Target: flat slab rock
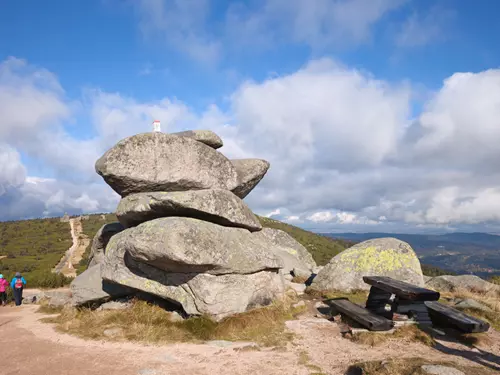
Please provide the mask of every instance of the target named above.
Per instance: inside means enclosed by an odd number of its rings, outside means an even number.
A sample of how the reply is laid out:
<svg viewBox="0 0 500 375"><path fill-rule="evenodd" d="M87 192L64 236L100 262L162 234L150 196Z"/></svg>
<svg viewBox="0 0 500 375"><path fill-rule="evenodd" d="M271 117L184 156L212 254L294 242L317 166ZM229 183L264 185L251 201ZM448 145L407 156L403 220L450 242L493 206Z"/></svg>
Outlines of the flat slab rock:
<svg viewBox="0 0 500 375"><path fill-rule="evenodd" d="M178 136L190 138L207 145L215 149L217 149L223 146L223 142L221 138L216 134L212 131L208 130L190 130L186 131L178 132L174 133L170 133L170 134Z"/></svg>
<svg viewBox="0 0 500 375"><path fill-rule="evenodd" d="M284 265L283 269L284 273L291 273L294 269L311 270L316 266L316 264L308 250L287 233L281 230L270 228L263 228L262 230L253 234L253 236L260 238L264 241L269 242L269 251L271 251L283 261ZM307 275L310 276L312 271Z"/></svg>
<svg viewBox="0 0 500 375"><path fill-rule="evenodd" d="M232 163L223 155L209 146L188 137L172 135L159 132L139 134L123 139L104 154L95 164L96 172L122 197L133 193L157 191L180 191L206 189L220 189L233 190L239 185L237 172Z"/></svg>
<svg viewBox="0 0 500 375"><path fill-rule="evenodd" d="M157 192L139 193L128 195L120 201L116 213L119 221L126 227L131 227L153 219L172 216L197 218L219 224L224 226L245 228L251 231L258 231L262 229L260 222L244 202L230 191L221 189L204 189L179 192Z"/></svg>
<svg viewBox="0 0 500 375"><path fill-rule="evenodd" d="M127 229L113 236L107 246L106 253L110 252L125 251L133 260L148 264L166 272L179 273L203 272L209 274L247 274L269 269L279 269L283 267L282 261L268 249L273 245L254 235L245 229L225 227L197 219L178 217L169 217L148 221L132 228Z"/></svg>
<svg viewBox="0 0 500 375"><path fill-rule="evenodd" d="M238 177L238 185L232 191L239 197L243 199L253 190L266 174L270 166L269 162L262 159L235 159L230 160L236 169Z"/></svg>

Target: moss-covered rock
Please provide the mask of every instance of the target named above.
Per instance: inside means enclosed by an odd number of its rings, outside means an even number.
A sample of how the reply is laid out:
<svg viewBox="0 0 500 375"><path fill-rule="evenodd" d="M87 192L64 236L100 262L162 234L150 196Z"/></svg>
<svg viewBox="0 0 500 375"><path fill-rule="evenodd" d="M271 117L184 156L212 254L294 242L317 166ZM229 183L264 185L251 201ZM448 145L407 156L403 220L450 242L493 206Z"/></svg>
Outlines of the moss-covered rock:
<svg viewBox="0 0 500 375"><path fill-rule="evenodd" d="M363 281L363 276L386 276L420 286L424 285L423 276L419 260L409 244L394 238L380 238L362 242L348 249L334 257L318 274L314 280L311 287L318 290L337 290L342 291L367 290L370 286Z"/></svg>

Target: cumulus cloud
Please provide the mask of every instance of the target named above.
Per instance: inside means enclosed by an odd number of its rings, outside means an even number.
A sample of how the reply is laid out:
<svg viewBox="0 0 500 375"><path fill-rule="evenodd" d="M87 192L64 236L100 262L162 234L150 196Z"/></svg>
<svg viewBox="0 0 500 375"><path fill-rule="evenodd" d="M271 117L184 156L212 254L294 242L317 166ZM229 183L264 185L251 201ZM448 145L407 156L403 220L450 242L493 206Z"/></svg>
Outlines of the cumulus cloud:
<svg viewBox="0 0 500 375"><path fill-rule="evenodd" d="M224 111L214 105L199 113L173 98L142 102L136 99L97 90L84 91L82 100L76 103L68 100L54 75L24 62L11 59L1 65L4 70L0 84L0 93L16 89L11 81L28 88L26 97L52 98L57 104L31 119L37 126L24 119L31 132L5 132L7 122L1 122L5 141L0 146L0 199L3 219L61 214L65 212L94 212L115 210L118 196L101 181L93 169L96 158L121 138L148 130L152 119L159 118L167 132L193 128L210 128L220 135L225 143L222 151L231 158L252 157L264 158L272 162L268 174L246 200L257 213L324 231L346 229L407 231L410 226L422 228L491 228L497 226L500 219L500 173L495 167L499 154L497 145L500 138L500 70L453 74L426 102L421 113L414 118L410 112L413 89L408 84L384 82L366 72L350 68L330 59L312 61L296 72L259 81L245 81L229 98L229 108ZM46 166L60 172L55 178L36 178L22 162L22 155L40 158ZM83 140L71 136L65 123L80 126L75 115L83 111L89 116L94 137ZM74 173L83 176L84 183L73 177Z"/></svg>

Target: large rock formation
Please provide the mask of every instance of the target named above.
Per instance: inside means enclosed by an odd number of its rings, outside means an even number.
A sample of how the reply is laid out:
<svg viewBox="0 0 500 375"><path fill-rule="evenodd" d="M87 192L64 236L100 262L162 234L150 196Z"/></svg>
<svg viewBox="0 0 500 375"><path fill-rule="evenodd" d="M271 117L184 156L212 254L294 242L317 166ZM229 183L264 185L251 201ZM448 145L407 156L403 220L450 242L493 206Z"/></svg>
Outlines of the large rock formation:
<svg viewBox="0 0 500 375"><path fill-rule="evenodd" d="M213 132L196 131L173 134L153 133L140 134L120 141L97 161L96 170L122 198L117 210L118 223L104 226L95 237L90 268L75 279L71 286L74 305L96 304L123 296L137 296L142 299L159 298L176 306L188 314L207 314L217 320L229 315L267 304L284 296L285 288L283 273L296 269L312 270L316 265L307 250L285 233L277 230L263 230L258 219L239 197L245 197L257 184L269 169L269 163L262 160L230 161L215 149L222 146L222 141Z"/></svg>
<svg viewBox="0 0 500 375"><path fill-rule="evenodd" d="M420 286L424 285L423 276L420 263L415 253L408 243L393 238L380 238L362 242L342 252L333 258L318 274L312 282L311 288L319 290L336 290L350 292L354 290L367 290L371 287L363 281L363 276L386 276Z"/></svg>
<svg viewBox="0 0 500 375"><path fill-rule="evenodd" d="M104 154L96 163L96 171L121 197L133 193L159 191L178 191L221 188L231 190L239 186L238 177L235 167L225 156L208 146L191 138L155 132L140 134L124 139Z"/></svg>
<svg viewBox="0 0 500 375"><path fill-rule="evenodd" d="M88 268L93 267L94 265L102 263L105 253L105 249L110 238L117 233L118 233L125 229L123 225L119 223L110 223L102 226L95 235L92 243L90 252Z"/></svg>
<svg viewBox="0 0 500 375"><path fill-rule="evenodd" d="M228 226L245 228L251 231L257 231L262 229L260 222L242 200L228 190L216 189L208 189L204 190L195 190L183 192L155 192L131 194L121 200L116 212L119 221L126 227L134 226L149 220L164 217L173 216L198 218L215 223Z"/></svg>
<svg viewBox="0 0 500 375"><path fill-rule="evenodd" d="M316 264L311 255L306 248L296 241L289 235L287 233L277 229L269 228L263 228L262 231L253 234L253 235L261 238L265 241L273 245L270 249L277 257L281 259L284 265L283 270L286 273L290 273L295 269L310 271L309 275L311 274L316 266Z"/></svg>

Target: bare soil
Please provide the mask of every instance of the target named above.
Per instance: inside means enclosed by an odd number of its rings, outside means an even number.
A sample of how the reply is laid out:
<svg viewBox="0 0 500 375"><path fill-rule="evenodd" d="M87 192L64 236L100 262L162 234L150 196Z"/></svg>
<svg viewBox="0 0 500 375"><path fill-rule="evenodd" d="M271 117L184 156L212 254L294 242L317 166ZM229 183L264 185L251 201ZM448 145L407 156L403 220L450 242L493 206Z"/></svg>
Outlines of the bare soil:
<svg viewBox="0 0 500 375"><path fill-rule="evenodd" d="M494 330L487 333L493 344L483 350L468 347L456 342L439 340L437 348L431 348L418 343L393 340L373 348L355 343L341 337L339 329L336 324L323 319L315 318L307 314L298 320L287 322L287 327L296 334L294 340L289 342L286 349L274 350L270 348L253 349L246 344L239 343L217 342L201 344L182 343L165 346L149 346L133 343L116 343L97 341L89 341L56 332L51 325L39 321L44 315L36 313L38 306L0 307L0 346L2 350L1 373L5 375L66 375L101 374L112 375L197 375L208 374L227 375L231 374L298 375L322 374L337 375L344 374L348 366L354 362L395 358L422 357L434 361L448 361L467 366L483 366L490 369L500 371L500 334Z"/></svg>
<svg viewBox="0 0 500 375"><path fill-rule="evenodd" d="M90 243L90 239L84 234L80 217L78 218L73 218L69 220L72 241L72 246L70 247L54 270L54 272L62 274L67 277L76 277L76 270L73 266L78 265L83 255Z"/></svg>

